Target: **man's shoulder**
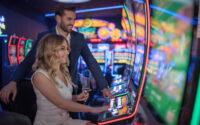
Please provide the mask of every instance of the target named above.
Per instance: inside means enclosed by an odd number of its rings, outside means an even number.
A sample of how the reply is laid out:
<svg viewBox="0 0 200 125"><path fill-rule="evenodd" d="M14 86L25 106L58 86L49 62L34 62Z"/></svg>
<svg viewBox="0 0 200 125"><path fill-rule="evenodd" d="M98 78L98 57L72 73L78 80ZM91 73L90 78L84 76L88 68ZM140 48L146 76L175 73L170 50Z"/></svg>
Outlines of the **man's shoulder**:
<svg viewBox="0 0 200 125"><path fill-rule="evenodd" d="M38 37L42 37L48 34L53 34L57 33L53 30L55 29L49 29L51 30L47 30L39 33L38 36Z"/></svg>
<svg viewBox="0 0 200 125"><path fill-rule="evenodd" d="M73 36L76 37L83 37L83 34L79 32L73 31L72 30L70 34L73 38Z"/></svg>

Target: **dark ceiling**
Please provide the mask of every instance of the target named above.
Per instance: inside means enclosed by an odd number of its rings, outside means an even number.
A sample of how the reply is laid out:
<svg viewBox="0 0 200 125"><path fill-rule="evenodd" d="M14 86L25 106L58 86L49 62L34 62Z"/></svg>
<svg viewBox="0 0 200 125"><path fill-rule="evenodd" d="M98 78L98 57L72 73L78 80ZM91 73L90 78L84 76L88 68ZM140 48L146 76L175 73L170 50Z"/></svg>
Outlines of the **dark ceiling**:
<svg viewBox="0 0 200 125"><path fill-rule="evenodd" d="M52 0L0 0L0 4L1 4L6 7L24 15L37 20L38 17L41 17L48 13L53 13L55 9L55 7L61 4L65 4L63 3L56 2ZM83 3L77 3L75 4L69 3L67 4L72 5L74 6L79 10L94 8L104 7L121 5L123 4L123 0L91 0L91 1ZM116 9L112 10L106 10L102 11L90 12L85 13L77 14L77 17L81 17L85 16L89 17L109 17L114 16L121 15L121 9Z"/></svg>

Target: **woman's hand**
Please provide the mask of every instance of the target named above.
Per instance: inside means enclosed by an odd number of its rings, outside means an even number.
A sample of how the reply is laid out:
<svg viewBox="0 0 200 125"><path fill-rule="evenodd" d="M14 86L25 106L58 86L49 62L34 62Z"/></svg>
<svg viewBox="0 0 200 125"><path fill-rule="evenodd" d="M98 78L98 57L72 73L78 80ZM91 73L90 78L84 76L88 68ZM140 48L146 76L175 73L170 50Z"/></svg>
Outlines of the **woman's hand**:
<svg viewBox="0 0 200 125"><path fill-rule="evenodd" d="M108 110L110 106L104 106L102 107L92 107L92 108L90 112L93 113L98 113L103 112Z"/></svg>
<svg viewBox="0 0 200 125"><path fill-rule="evenodd" d="M82 101L86 102L89 96L89 93L87 92L84 92L80 93L80 94L76 96L76 101Z"/></svg>

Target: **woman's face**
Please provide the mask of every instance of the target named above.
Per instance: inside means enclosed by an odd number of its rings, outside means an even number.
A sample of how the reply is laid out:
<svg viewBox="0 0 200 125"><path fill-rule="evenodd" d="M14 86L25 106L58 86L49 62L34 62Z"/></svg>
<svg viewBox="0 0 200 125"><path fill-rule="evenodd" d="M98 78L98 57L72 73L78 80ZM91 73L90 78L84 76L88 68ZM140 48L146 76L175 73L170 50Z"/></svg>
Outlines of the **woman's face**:
<svg viewBox="0 0 200 125"><path fill-rule="evenodd" d="M59 62L62 64L67 62L69 53L69 48L66 40L64 40L61 46L60 48L59 46L58 54L59 58Z"/></svg>

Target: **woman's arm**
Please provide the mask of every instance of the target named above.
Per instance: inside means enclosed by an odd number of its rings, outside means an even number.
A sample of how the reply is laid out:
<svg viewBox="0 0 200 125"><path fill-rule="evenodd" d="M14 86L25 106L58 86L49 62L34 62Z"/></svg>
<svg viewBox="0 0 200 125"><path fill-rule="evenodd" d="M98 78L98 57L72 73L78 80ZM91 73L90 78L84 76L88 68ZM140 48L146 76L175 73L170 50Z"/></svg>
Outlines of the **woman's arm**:
<svg viewBox="0 0 200 125"><path fill-rule="evenodd" d="M64 109L68 111L75 112L86 112L97 113L105 111L110 107L105 106L107 107L95 108L91 107L81 104L77 103L67 99L62 98L60 94L56 88L47 77L43 74L39 72L35 73L32 79L32 81L34 85L47 99L58 107Z"/></svg>

